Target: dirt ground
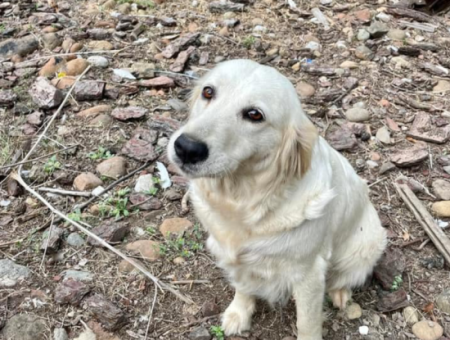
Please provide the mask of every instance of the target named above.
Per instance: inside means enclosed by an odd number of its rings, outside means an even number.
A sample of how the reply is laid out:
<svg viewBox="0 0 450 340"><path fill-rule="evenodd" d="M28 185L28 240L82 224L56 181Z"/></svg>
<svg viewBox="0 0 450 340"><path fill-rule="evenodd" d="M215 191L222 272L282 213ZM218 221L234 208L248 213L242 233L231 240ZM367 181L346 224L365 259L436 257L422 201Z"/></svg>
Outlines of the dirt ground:
<svg viewBox="0 0 450 340"><path fill-rule="evenodd" d="M389 253L374 277L353 294L352 305L357 314L337 311L325 300L324 340L359 339L450 339L450 298L445 294L450 288L450 276L442 256L396 191L394 181L401 175L446 234L450 207L433 203L450 200L448 144L450 116L450 14L428 15L408 7L390 7L401 2L388 0L236 1L225 5L201 0L166 0L52 1L14 0L0 3L0 258L28 268L29 274L13 279L0 271L0 338L53 339L54 329L64 329L71 340L86 332L85 322L98 339L220 339L220 316L233 297L233 291L203 245L206 237L192 211L183 212L182 199L188 186L182 177L174 173L163 152L173 129L187 117L185 101L194 80L223 60L247 58L275 67L292 81L302 98L305 109L323 136L347 158L370 187L370 196L389 235ZM159 289L155 298L155 285L141 273L132 270L107 248L90 243L85 235L60 219L10 177L23 159L48 124L74 80L89 65L81 63L74 71L67 66L76 53L79 58L106 57L107 67L92 66L77 85L60 113L23 167L25 181L55 207L94 231L129 256L142 262L152 275L172 286L194 303L185 303L166 290ZM251 331L233 339L274 340L296 336L295 306L292 300L284 307L259 303ZM106 197L99 197L83 209L74 209L90 198L38 190L53 188L90 193L93 188L73 180L86 171L94 174L104 188L131 172L130 177L113 186ZM154 186L139 195L134 192L138 178L150 173ZM89 273L90 279L65 284L67 269ZM156 161L169 171L173 186L163 190ZM434 335L424 338L415 327L422 320L432 321ZM111 236L97 230L106 222L127 226ZM122 156L112 167L118 175L99 171L98 164ZM146 258L128 246L143 239L150 254ZM22 41L29 36L37 42L21 50L5 43ZM312 9L317 8L327 17L327 27L315 19ZM51 245L44 247L50 230L57 227L60 232ZM162 225L178 228L176 236L168 237L160 230ZM25 323L18 327L13 318L30 314L34 319ZM79 245L68 241L68 234L78 234ZM144 108L125 113L112 110L131 107ZM60 102L46 107L42 98ZM407 321L407 308L415 317ZM96 304L93 296L108 302ZM33 87L40 75L43 83ZM145 170L132 172L147 163ZM42 94L44 85L52 89ZM132 138L139 146L130 147Z"/></svg>

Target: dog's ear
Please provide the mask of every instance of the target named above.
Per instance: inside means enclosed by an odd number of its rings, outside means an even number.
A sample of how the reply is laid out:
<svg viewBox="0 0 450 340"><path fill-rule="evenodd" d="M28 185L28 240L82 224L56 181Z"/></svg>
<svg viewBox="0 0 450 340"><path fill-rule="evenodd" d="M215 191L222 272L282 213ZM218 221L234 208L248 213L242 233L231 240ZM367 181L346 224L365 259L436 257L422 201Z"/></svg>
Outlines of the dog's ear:
<svg viewBox="0 0 450 340"><path fill-rule="evenodd" d="M317 129L307 117L299 127L292 126L288 128L283 137L282 144L277 160L280 173L289 178L295 177L296 178L302 178L310 168L311 164L313 149L318 137Z"/></svg>

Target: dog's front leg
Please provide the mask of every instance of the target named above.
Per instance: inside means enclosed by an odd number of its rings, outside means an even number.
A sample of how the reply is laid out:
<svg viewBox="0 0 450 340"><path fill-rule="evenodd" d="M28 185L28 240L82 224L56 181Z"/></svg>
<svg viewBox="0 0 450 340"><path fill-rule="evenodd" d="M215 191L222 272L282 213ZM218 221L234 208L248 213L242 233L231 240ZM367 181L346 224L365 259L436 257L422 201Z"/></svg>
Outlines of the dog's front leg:
<svg viewBox="0 0 450 340"><path fill-rule="evenodd" d="M294 297L296 301L297 317L297 324L298 340L322 340L322 326L323 320L322 316L323 312L323 303L325 291L325 267L323 264L317 263L306 275L302 281L295 285L294 290Z"/></svg>
<svg viewBox="0 0 450 340"><path fill-rule="evenodd" d="M229 306L224 313L222 323L222 327L226 335L240 334L245 331L250 329L251 323L251 318L253 313L255 309L255 298L251 296L246 295L236 290L235 296L232 302Z"/></svg>

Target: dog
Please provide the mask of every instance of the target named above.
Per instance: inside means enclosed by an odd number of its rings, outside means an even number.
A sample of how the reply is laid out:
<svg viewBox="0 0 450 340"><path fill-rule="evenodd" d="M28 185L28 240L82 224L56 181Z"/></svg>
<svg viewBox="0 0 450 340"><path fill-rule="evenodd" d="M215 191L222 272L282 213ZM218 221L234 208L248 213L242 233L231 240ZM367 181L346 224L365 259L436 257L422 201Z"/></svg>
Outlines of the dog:
<svg viewBox="0 0 450 340"><path fill-rule="evenodd" d="M287 302L292 295L296 301L298 340L322 340L323 300L327 291L336 307L344 309L351 296L351 289L364 283L384 251L387 238L376 211L369 199L367 186L345 158L320 137L315 127L303 111L295 89L289 80L273 68L247 60L233 60L221 63L199 80L192 93L189 117L185 125L172 135L167 148L168 157L190 181L190 196L196 214L208 233L207 248L216 257L218 266L224 270L235 289L235 297L223 314L222 326L226 335L239 334L250 329L256 298L264 299L271 304Z"/></svg>

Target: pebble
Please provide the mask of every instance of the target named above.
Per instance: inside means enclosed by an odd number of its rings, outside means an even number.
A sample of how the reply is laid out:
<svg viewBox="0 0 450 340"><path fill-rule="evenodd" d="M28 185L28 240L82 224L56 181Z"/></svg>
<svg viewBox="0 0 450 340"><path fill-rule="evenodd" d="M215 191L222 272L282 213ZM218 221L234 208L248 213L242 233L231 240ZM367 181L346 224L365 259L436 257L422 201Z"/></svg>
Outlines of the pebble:
<svg viewBox="0 0 450 340"><path fill-rule="evenodd" d="M389 28L385 23L378 21L374 21L367 30L372 38L379 38L388 33L389 29Z"/></svg>
<svg viewBox="0 0 450 340"><path fill-rule="evenodd" d="M125 175L126 174L127 162L125 158L119 156L115 156L104 161L97 165L96 170L100 175L110 178L117 179Z"/></svg>
<svg viewBox="0 0 450 340"><path fill-rule="evenodd" d="M413 325L412 330L415 336L419 338L421 340L436 340L440 339L443 334L443 327L436 323L431 321L423 320Z"/></svg>
<svg viewBox="0 0 450 340"><path fill-rule="evenodd" d="M302 81L298 83L296 87L297 93L303 98L307 98L312 97L315 93L315 88L311 85L308 83Z"/></svg>
<svg viewBox="0 0 450 340"><path fill-rule="evenodd" d="M406 37L406 33L404 30L398 29L390 29L387 34L387 35L391 40L398 41L403 41Z"/></svg>
<svg viewBox="0 0 450 340"><path fill-rule="evenodd" d="M391 61L395 66L396 69L409 68L411 67L411 63L404 58L400 56L396 57L393 57L391 60Z"/></svg>
<svg viewBox="0 0 450 340"><path fill-rule="evenodd" d="M450 92L450 82L445 80L439 80L437 84L433 88L433 92L438 93L446 92Z"/></svg>
<svg viewBox="0 0 450 340"><path fill-rule="evenodd" d="M77 113L77 117L88 118L96 117L97 116L102 113L106 113L110 112L112 108L111 107L110 105L102 104L103 105L98 105L84 110Z"/></svg>
<svg viewBox="0 0 450 340"><path fill-rule="evenodd" d="M62 71L68 76L77 76L83 73L85 70L89 65L88 61L84 59L80 58L69 61L62 69Z"/></svg>
<svg viewBox="0 0 450 340"><path fill-rule="evenodd" d="M147 193L151 191L155 186L155 184L153 180L153 175L151 174L146 174L148 175L143 175L139 177L135 184L134 191L138 193Z"/></svg>
<svg viewBox="0 0 450 340"><path fill-rule="evenodd" d="M369 331L369 328L366 326L360 326L359 329L359 333L362 335L368 335Z"/></svg>
<svg viewBox="0 0 450 340"><path fill-rule="evenodd" d="M64 328L55 328L53 334L53 340L69 340L69 339L68 335Z"/></svg>
<svg viewBox="0 0 450 340"><path fill-rule="evenodd" d="M111 43L107 41L100 40L98 41L92 41L88 43L89 48L93 50L111 50L113 49L113 45Z"/></svg>
<svg viewBox="0 0 450 340"><path fill-rule="evenodd" d="M188 334L188 338L191 340L208 340L212 339L212 338L208 331L205 327L201 326L192 331Z"/></svg>
<svg viewBox="0 0 450 340"><path fill-rule="evenodd" d="M450 200L450 182L447 181L442 179L438 179L433 181L432 186L434 192L438 199L448 201Z"/></svg>
<svg viewBox="0 0 450 340"><path fill-rule="evenodd" d="M79 175L75 178L74 183L73 185L76 190L83 191L95 189L97 187L103 184L103 183L95 174L88 172Z"/></svg>
<svg viewBox="0 0 450 340"><path fill-rule="evenodd" d="M369 160L367 161L366 162L367 166L372 169L376 168L380 165L375 161Z"/></svg>
<svg viewBox="0 0 450 340"><path fill-rule="evenodd" d="M95 67L101 68L105 68L109 66L109 62L107 58L100 56L92 56L87 59L87 61L88 63Z"/></svg>
<svg viewBox="0 0 450 340"><path fill-rule="evenodd" d="M436 304L440 311L444 313L450 314L450 290L444 290L441 294L436 297Z"/></svg>
<svg viewBox="0 0 450 340"><path fill-rule="evenodd" d="M57 106L61 103L63 99L63 95L61 91L54 87L47 78L43 77L38 77L34 83L31 86L29 93L32 99L36 105L40 108L45 109L49 109L53 108Z"/></svg>
<svg viewBox="0 0 450 340"><path fill-rule="evenodd" d="M10 287L15 286L18 280L22 280L28 278L30 274L30 270L26 267L18 264L8 259L2 259L0 262L0 286L4 285Z"/></svg>
<svg viewBox="0 0 450 340"><path fill-rule="evenodd" d="M44 44L44 45L47 49L52 50L61 45L62 43L62 39L55 33L47 33L42 36L42 40Z"/></svg>
<svg viewBox="0 0 450 340"><path fill-rule="evenodd" d="M69 270L67 270L63 272L63 278L66 279L72 279L84 282L92 282L94 278L94 276L91 272L83 271Z"/></svg>
<svg viewBox="0 0 450 340"><path fill-rule="evenodd" d="M419 320L419 314L417 310L413 307L409 306L410 307L406 307L403 311L403 316L406 322L411 325L416 324Z"/></svg>
<svg viewBox="0 0 450 340"><path fill-rule="evenodd" d="M140 240L127 244L125 247L125 249L135 253L147 261L153 262L160 258L159 243L154 241L148 240Z"/></svg>
<svg viewBox="0 0 450 340"><path fill-rule="evenodd" d="M66 240L67 243L72 246L76 248L82 247L86 243L85 241L78 233L74 232L70 234L69 235Z"/></svg>
<svg viewBox="0 0 450 340"><path fill-rule="evenodd" d="M371 60L374 56L374 54L371 49L363 45L361 45L355 49L355 55L358 59L367 60Z"/></svg>
<svg viewBox="0 0 450 340"><path fill-rule="evenodd" d="M353 303L346 307L345 313L348 319L350 320L359 319L362 315L362 310L359 304L355 303Z"/></svg>
<svg viewBox="0 0 450 340"><path fill-rule="evenodd" d="M450 201L439 201L441 202L436 202L432 204L431 208L435 215L439 217L450 217Z"/></svg>
<svg viewBox="0 0 450 340"><path fill-rule="evenodd" d="M34 314L31 313L27 314L17 314L12 317L6 322L5 326L2 331L2 335L7 339L16 340L41 340L48 339L47 334L47 328L45 322L38 316Z"/></svg>
<svg viewBox="0 0 450 340"><path fill-rule="evenodd" d="M345 114L346 118L351 122L362 122L366 121L370 119L370 113L367 109L363 108L354 107L346 111Z"/></svg>
<svg viewBox="0 0 450 340"><path fill-rule="evenodd" d="M354 69L359 67L358 63L357 63L353 61L347 60L340 64L340 68L347 69Z"/></svg>
<svg viewBox="0 0 450 340"><path fill-rule="evenodd" d="M377 130L376 137L377 139L384 144L391 144L391 139L389 130L384 126Z"/></svg>
<svg viewBox="0 0 450 340"><path fill-rule="evenodd" d="M357 39L360 41L365 41L369 39L370 37L369 31L368 33L367 30L363 29L359 29L357 35Z"/></svg>
<svg viewBox="0 0 450 340"><path fill-rule="evenodd" d="M193 225L190 221L184 218L169 218L171 219L167 219L160 225L159 229L165 239L170 237L170 235L175 235L179 236L183 234L186 230L190 229Z"/></svg>

